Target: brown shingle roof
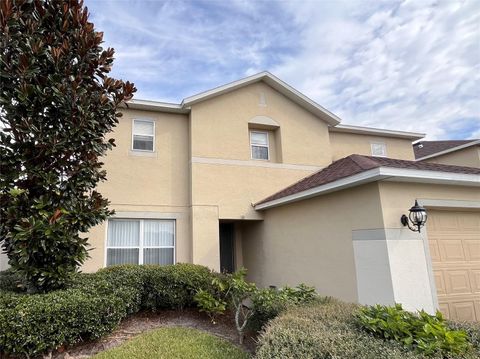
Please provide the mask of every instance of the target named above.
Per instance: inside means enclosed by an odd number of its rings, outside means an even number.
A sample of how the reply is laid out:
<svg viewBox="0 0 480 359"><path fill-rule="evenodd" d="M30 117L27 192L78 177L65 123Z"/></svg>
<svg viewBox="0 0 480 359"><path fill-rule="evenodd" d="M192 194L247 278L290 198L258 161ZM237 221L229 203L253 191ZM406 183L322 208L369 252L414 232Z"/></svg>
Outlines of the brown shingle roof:
<svg viewBox="0 0 480 359"><path fill-rule="evenodd" d="M329 166L264 199L256 204L257 205L298 193L310 189L347 177L375 168L384 167L405 169L422 170L463 174L480 174L480 169L468 167L438 164L434 163L420 162L379 157L366 156L354 154L334 162Z"/></svg>
<svg viewBox="0 0 480 359"><path fill-rule="evenodd" d="M453 140L431 141L422 141L415 144L413 146L415 157L416 159L431 155L440 152L453 148L475 141L475 139L471 139L469 140Z"/></svg>

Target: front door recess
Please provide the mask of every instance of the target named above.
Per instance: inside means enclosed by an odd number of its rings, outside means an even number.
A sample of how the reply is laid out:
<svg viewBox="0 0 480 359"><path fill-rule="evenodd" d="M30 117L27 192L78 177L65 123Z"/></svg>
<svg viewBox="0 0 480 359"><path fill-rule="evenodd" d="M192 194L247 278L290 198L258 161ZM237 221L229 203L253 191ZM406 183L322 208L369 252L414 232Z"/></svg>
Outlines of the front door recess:
<svg viewBox="0 0 480 359"><path fill-rule="evenodd" d="M235 269L234 264L234 223L220 223L220 266L221 272L233 273Z"/></svg>

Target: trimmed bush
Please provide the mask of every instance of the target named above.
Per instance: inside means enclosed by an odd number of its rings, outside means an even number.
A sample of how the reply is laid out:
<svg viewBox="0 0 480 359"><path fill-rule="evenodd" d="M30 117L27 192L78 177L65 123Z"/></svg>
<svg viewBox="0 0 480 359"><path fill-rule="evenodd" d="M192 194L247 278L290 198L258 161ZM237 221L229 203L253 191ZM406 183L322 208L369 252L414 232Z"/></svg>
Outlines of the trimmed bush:
<svg viewBox="0 0 480 359"><path fill-rule="evenodd" d="M195 305L194 296L198 290L203 289L212 292L213 290L212 280L219 275L215 274L207 268L191 264L181 264L174 266L168 266L162 267L163 270L159 271L151 266L144 267L148 274L145 284L145 294L143 300L144 307L154 311L158 309L167 308L181 309Z"/></svg>
<svg viewBox="0 0 480 359"><path fill-rule="evenodd" d="M292 288L287 286L279 289L266 288L256 291L252 297L253 305L253 312L250 324L249 329L256 331L260 330L271 320L279 315L280 313L288 308L296 305L305 304L315 301L325 301L329 298L319 298L315 292L315 288L301 284L294 288Z"/></svg>
<svg viewBox="0 0 480 359"><path fill-rule="evenodd" d="M56 349L61 346L75 344L82 340L95 339L112 331L124 317L141 309L156 310L160 308L178 309L193 305L193 298L198 289L211 290L212 279L219 276L205 267L189 264L178 264L169 266L159 266L155 265L143 266L130 265L109 267L92 274L76 274L67 289L43 294L25 294L8 291L0 291L0 347L3 352L11 354L36 355ZM10 272L0 274L2 288L12 289L12 283L16 283L15 275Z"/></svg>
<svg viewBox="0 0 480 359"><path fill-rule="evenodd" d="M451 355L444 353L437 353L432 356L428 356L407 349L394 340L385 340L374 336L358 327L356 316L361 307L356 304L343 303L332 299L323 303L313 303L306 306L291 308L282 313L268 324L260 336L256 359L286 358L295 359L336 359L397 359L454 358L471 359L478 358L478 347L462 355ZM472 333L478 333L478 324L451 323L452 326L471 327Z"/></svg>
<svg viewBox="0 0 480 359"><path fill-rule="evenodd" d="M98 295L77 289L69 289L46 294L24 295L3 293L0 297L0 346L7 353L33 355L57 348L63 344L73 344L82 340L97 338L111 331L125 315L125 306L121 299L114 294L104 295Z"/></svg>

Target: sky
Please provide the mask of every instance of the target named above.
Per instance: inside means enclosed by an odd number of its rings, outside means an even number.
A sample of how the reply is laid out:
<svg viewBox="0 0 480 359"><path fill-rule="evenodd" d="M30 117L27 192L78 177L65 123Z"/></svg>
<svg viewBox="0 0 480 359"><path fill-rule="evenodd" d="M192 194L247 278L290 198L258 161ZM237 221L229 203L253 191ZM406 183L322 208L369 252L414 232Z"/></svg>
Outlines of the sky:
<svg viewBox="0 0 480 359"><path fill-rule="evenodd" d="M117 53L111 76L134 82L138 90L134 98L179 103L186 97L262 71L270 72L334 113L346 124L426 133L429 140L480 138L480 0L407 1L379 0L251 1L245 0L199 1L84 0L96 29L104 32L105 47L114 47Z"/></svg>

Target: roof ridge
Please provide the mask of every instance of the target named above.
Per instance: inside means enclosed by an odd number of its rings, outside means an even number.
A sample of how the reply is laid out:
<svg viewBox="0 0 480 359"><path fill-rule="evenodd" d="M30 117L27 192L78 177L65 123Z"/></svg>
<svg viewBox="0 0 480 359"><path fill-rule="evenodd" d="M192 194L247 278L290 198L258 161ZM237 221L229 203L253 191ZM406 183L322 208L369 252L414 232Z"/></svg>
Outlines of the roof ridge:
<svg viewBox="0 0 480 359"><path fill-rule="evenodd" d="M376 168L381 166L381 164L377 161L373 157L356 154L353 154L347 157L345 157L350 159L357 165L362 169L366 170L369 169Z"/></svg>

